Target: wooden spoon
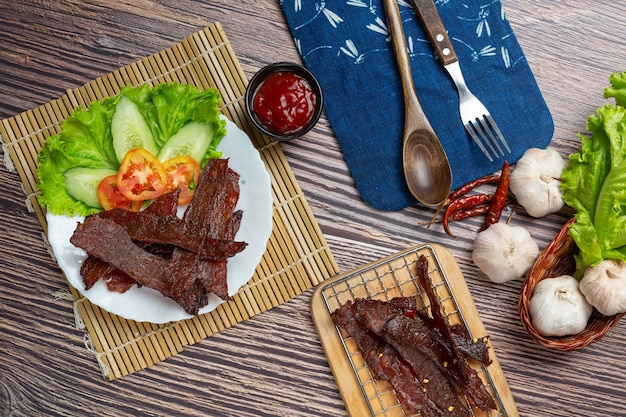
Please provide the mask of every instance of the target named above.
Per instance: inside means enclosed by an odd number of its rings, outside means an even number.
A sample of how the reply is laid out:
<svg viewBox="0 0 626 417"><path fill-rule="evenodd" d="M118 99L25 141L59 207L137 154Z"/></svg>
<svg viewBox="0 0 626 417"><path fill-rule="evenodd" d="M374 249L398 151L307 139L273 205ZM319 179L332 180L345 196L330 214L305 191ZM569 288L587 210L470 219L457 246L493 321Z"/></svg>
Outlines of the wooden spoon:
<svg viewBox="0 0 626 417"><path fill-rule="evenodd" d="M383 0L391 37L402 82L405 112L405 117L403 139L403 163L405 179L410 192L422 204L432 206L440 205L446 198L450 192L452 183L452 175L447 155L424 113L415 91L400 13L396 0Z"/></svg>

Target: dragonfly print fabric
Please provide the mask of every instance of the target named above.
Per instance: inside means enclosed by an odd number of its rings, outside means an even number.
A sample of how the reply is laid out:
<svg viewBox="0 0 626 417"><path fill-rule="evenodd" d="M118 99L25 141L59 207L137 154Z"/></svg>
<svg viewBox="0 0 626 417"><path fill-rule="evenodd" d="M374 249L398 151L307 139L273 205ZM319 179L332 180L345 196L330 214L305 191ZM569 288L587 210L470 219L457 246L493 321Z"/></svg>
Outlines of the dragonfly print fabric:
<svg viewBox="0 0 626 417"><path fill-rule="evenodd" d="M395 211L416 204L404 181L401 156L404 119L402 88L386 21L382 0L281 0L281 6L295 42L305 64L319 79L325 97L325 111L362 198L366 203L380 210ZM530 147L547 147L554 132L552 118L521 48L499 0L437 0L436 5L451 38L469 89L487 106L512 148L512 153L490 162L473 142L464 129L459 114L458 94L453 83L439 62L409 1L398 0L417 93L424 110L447 153L452 167L453 189L475 178L500 170L505 158L511 165Z"/></svg>

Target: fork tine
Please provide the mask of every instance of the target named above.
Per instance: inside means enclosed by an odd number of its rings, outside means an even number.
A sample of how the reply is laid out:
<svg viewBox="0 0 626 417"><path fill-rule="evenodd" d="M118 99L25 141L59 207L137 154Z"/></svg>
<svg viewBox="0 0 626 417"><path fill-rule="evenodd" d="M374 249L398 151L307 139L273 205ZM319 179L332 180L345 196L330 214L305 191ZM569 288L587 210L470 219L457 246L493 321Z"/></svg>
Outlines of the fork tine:
<svg viewBox="0 0 626 417"><path fill-rule="evenodd" d="M470 122L466 123L463 124L466 130L469 134L475 143L481 150L489 160L491 162L493 162L493 159L488 150L487 150L475 131L474 128Z"/></svg>
<svg viewBox="0 0 626 417"><path fill-rule="evenodd" d="M505 147L509 154L510 153L512 152L505 138L498 127L491 115L489 113L485 115L485 116L487 120L492 127L495 132L497 137L500 141Z"/></svg>
<svg viewBox="0 0 626 417"><path fill-rule="evenodd" d="M500 155L505 155L498 141L494 135L492 130L487 119L487 115L484 116L478 119L479 122L485 133L486 131L484 138L487 143L489 143L491 148L495 155L499 158L499 154L495 153L495 149L491 145L491 144L495 145ZM488 137L490 140L489 142Z"/></svg>
<svg viewBox="0 0 626 417"><path fill-rule="evenodd" d="M491 142L495 143L495 138L494 140L490 132L489 126L485 124L483 117L475 119L478 120L473 122L472 123L474 127L482 139L487 145L493 154L495 158L499 158L499 155ZM489 140L491 135L491 140Z"/></svg>

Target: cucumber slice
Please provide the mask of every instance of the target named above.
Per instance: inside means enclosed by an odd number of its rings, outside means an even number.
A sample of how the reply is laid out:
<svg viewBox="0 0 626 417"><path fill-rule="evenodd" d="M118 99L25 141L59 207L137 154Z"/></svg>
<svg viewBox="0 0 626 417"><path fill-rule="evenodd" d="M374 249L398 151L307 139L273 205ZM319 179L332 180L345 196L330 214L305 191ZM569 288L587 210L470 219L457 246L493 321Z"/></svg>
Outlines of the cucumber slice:
<svg viewBox="0 0 626 417"><path fill-rule="evenodd" d="M158 159L163 162L174 157L181 156L191 156L199 163L201 163L211 144L213 139L214 129L212 125L195 122L189 122L180 128L178 132L172 136L168 140L161 149L158 155Z"/></svg>
<svg viewBox="0 0 626 417"><path fill-rule="evenodd" d="M136 105L126 96L122 95L117 105L111 121L111 131L114 149L119 163L129 150L140 148L144 148L154 155L158 154L158 148L155 142L151 131L147 123Z"/></svg>
<svg viewBox="0 0 626 417"><path fill-rule="evenodd" d="M91 207L98 208L102 208L97 197L97 188L102 179L107 176L117 174L116 170L101 168L92 168L76 167L68 170L64 173L66 190L68 194L75 199L83 202Z"/></svg>

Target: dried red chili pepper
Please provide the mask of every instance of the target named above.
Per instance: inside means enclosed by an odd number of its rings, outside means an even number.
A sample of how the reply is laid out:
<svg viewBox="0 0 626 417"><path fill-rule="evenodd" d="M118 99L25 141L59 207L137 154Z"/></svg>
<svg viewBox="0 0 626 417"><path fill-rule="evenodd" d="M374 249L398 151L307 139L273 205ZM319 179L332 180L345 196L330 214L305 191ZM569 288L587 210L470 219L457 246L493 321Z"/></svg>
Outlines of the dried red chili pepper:
<svg viewBox="0 0 626 417"><path fill-rule="evenodd" d="M484 176L469 182L452 191L446 199L441 204L437 209L427 226L429 226L443 209L478 186L486 184L496 184L500 182L500 174L492 174L490 175Z"/></svg>
<svg viewBox="0 0 626 417"><path fill-rule="evenodd" d="M469 182L463 185L452 192L450 194L448 197L449 203L457 199L466 194L473 189L481 185L491 183L495 184L500 182L501 174L492 174L477 179Z"/></svg>
<svg viewBox="0 0 626 417"><path fill-rule="evenodd" d="M449 220L456 221L462 220L484 214L488 211L490 205L481 205L474 207L456 211L450 216Z"/></svg>
<svg viewBox="0 0 626 417"><path fill-rule="evenodd" d="M509 165L507 161L505 161L502 169L501 178L490 204L489 209L487 212L485 222L482 226L481 231L498 222L501 216L503 210L506 204L509 186Z"/></svg>
<svg viewBox="0 0 626 417"><path fill-rule="evenodd" d="M451 237L457 237L449 230L449 221L454 213L460 210L473 208L484 204L492 199L492 194L475 194L464 197L459 198L451 202L446 209L443 219L443 224L445 232Z"/></svg>

